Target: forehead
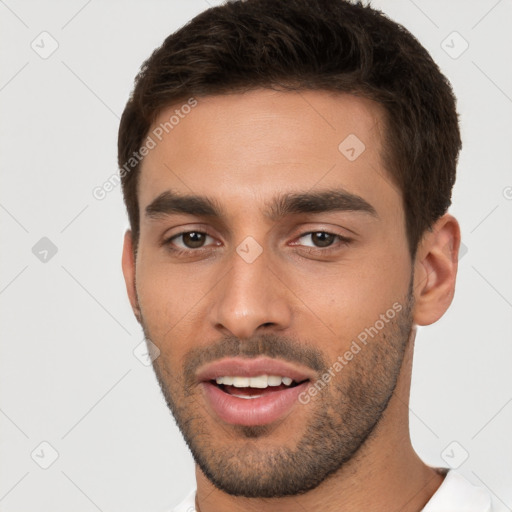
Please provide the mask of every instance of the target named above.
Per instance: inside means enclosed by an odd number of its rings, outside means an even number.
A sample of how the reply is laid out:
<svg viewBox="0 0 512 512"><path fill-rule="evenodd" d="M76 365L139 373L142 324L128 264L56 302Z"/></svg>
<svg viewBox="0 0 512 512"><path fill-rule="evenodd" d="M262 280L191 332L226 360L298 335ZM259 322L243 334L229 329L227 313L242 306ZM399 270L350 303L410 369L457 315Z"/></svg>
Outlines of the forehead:
<svg viewBox="0 0 512 512"><path fill-rule="evenodd" d="M187 101L168 108L161 112L148 134L155 141L155 146L143 160L139 182L139 203L141 210L165 190L171 189L183 194L206 195L248 210L252 203L269 201L274 193L301 192L318 188L341 187L350 192L372 200L400 202L400 197L382 163L383 110L377 103L351 95L321 91L282 92L268 90L256 90L241 94L230 94L197 98L197 105L192 108L183 108Z"/></svg>

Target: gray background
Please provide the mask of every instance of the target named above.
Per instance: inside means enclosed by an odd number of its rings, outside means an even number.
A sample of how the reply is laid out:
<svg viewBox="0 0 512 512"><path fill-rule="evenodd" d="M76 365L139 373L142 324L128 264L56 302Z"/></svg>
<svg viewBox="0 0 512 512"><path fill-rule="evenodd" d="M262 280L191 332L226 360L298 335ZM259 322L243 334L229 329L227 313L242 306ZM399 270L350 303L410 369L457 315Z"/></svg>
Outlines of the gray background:
<svg viewBox="0 0 512 512"><path fill-rule="evenodd" d="M119 186L100 201L91 192L116 173L116 139L119 119L140 63L168 35L214 1L31 1L1 0L0 5L1 188L0 193L1 252L0 291L2 338L0 365L0 511L161 511L175 504L195 485L192 460L164 402L150 366L145 366L133 353L141 355L141 331L128 306L120 264L122 236L127 224ZM511 36L512 4L510 0L453 1L381 0L373 3L412 31L427 48L453 84L459 102L464 142L452 211L460 220L467 253L461 257L456 299L448 313L436 325L419 330L411 402L411 424L414 447L428 464L445 466L451 463L473 482L491 489L498 512L512 509L512 421L511 328L512 294L511 258L512 184L511 165L512 105Z"/></svg>

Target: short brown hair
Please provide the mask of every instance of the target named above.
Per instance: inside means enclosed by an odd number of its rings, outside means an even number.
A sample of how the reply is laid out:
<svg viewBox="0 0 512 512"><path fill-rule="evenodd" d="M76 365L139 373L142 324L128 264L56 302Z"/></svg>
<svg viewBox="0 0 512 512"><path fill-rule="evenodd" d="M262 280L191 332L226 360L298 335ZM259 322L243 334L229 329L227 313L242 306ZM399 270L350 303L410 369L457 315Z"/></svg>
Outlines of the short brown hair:
<svg viewBox="0 0 512 512"><path fill-rule="evenodd" d="M240 92L261 88L284 90L321 90L345 92L371 99L381 104L386 112L383 164L402 192L409 246L413 257L421 236L449 208L461 143L454 95L449 83L422 45L404 28L373 8L343 0L237 0L204 11L166 39L143 65L135 80L135 87L122 115L118 141L118 157L124 197L136 247L139 234L139 212L137 185L140 163L135 163L128 173L126 163L142 145L155 119L162 110L188 98Z"/></svg>

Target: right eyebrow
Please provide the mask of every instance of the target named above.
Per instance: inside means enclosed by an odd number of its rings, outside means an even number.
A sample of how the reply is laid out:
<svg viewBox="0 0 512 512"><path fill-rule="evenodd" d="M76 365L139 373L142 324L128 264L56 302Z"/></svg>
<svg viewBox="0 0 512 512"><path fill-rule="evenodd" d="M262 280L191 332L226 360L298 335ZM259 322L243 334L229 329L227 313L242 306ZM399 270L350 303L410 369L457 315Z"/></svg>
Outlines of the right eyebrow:
<svg viewBox="0 0 512 512"><path fill-rule="evenodd" d="M197 216L222 217L222 211L219 205L213 200L207 197L192 195L178 195L169 190L162 193L145 208L145 213L147 217L154 219L175 213L188 214Z"/></svg>

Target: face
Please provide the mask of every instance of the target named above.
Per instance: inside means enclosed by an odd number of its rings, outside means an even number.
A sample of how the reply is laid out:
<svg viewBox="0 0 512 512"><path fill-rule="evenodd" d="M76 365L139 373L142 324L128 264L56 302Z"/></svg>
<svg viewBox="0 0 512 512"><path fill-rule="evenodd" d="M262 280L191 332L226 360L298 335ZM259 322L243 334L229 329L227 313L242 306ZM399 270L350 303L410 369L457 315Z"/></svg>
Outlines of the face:
<svg viewBox="0 0 512 512"><path fill-rule="evenodd" d="M200 469L218 488L231 494L252 497L274 497L295 494L314 488L354 456L378 424L395 387L412 326L411 261L407 243L401 195L382 164L382 112L376 103L351 96L314 91L286 92L259 90L248 93L200 98L197 105L164 135L143 161L138 187L141 224L135 267L134 303L147 338L161 350L153 365L165 397ZM166 122L179 105L161 113L152 130Z"/></svg>

